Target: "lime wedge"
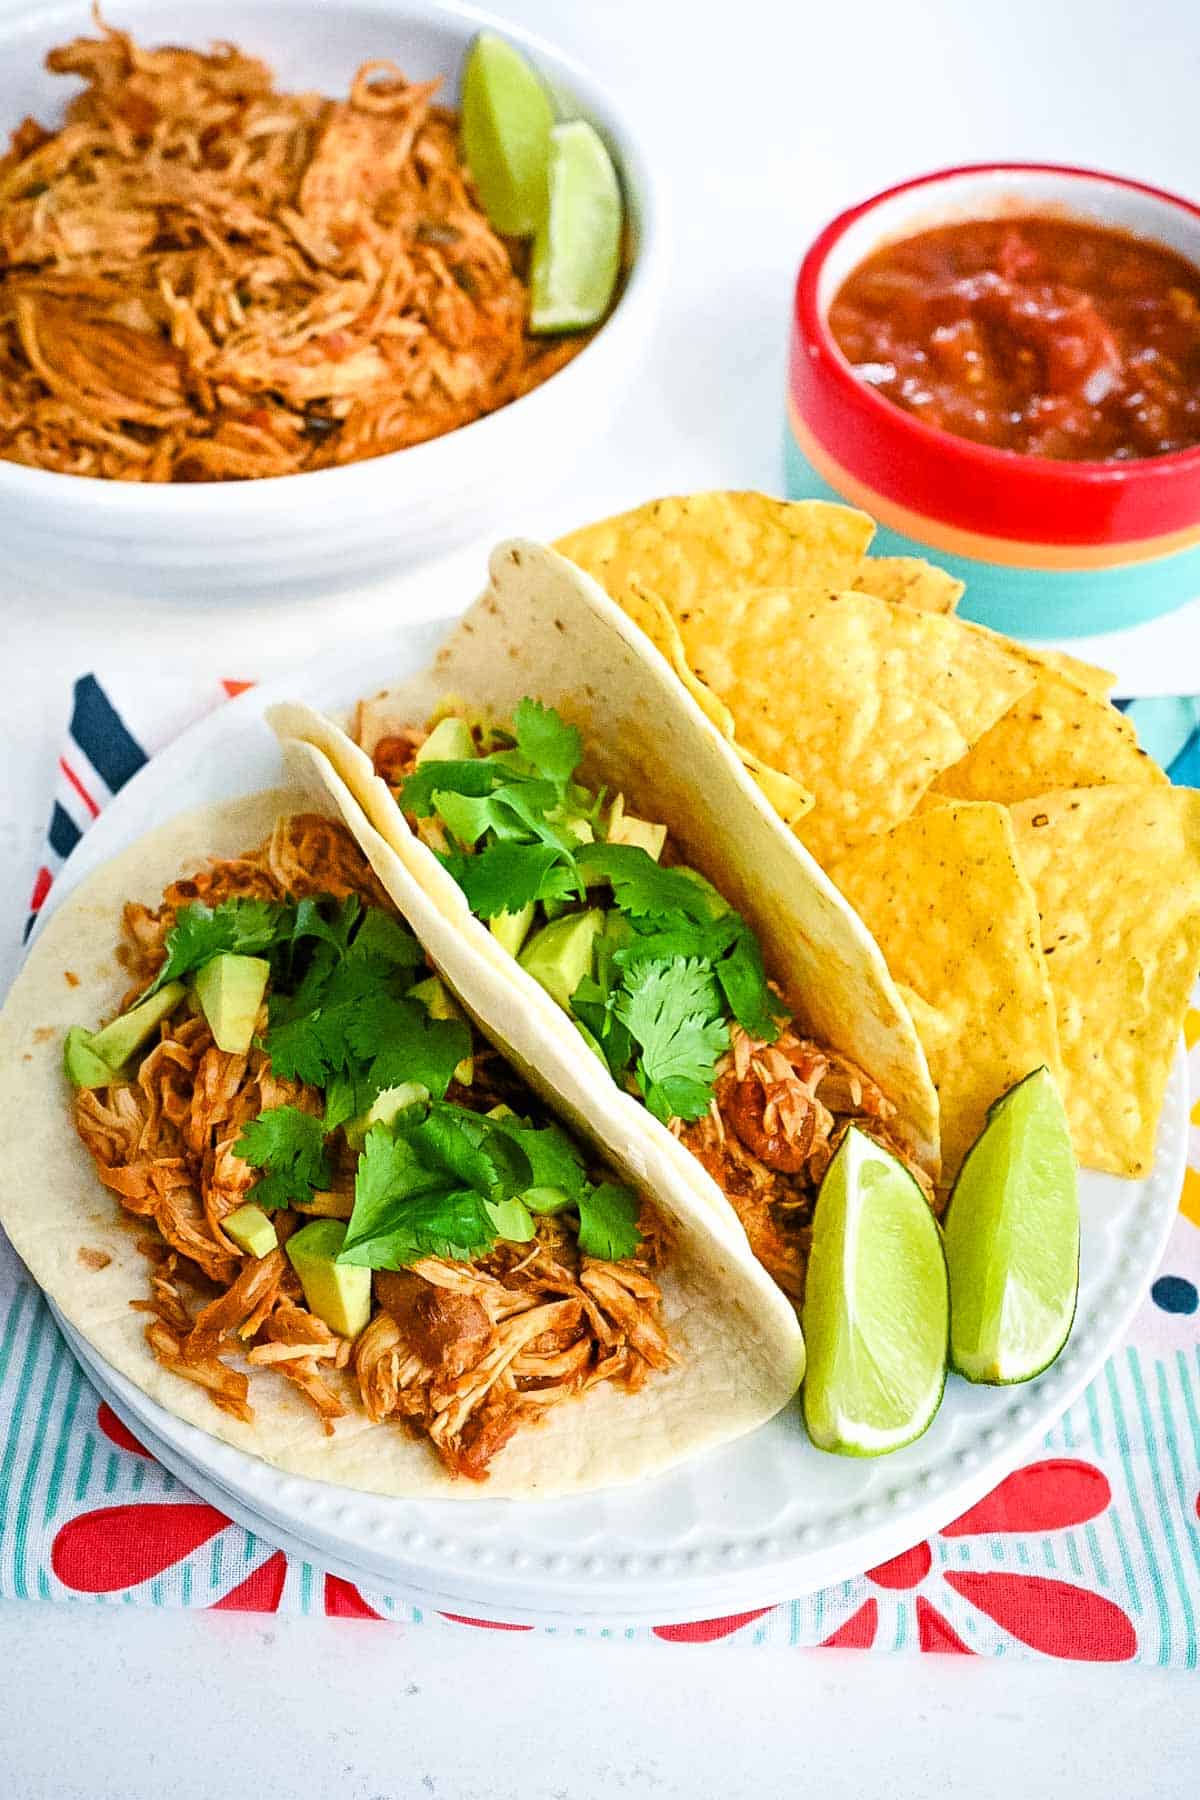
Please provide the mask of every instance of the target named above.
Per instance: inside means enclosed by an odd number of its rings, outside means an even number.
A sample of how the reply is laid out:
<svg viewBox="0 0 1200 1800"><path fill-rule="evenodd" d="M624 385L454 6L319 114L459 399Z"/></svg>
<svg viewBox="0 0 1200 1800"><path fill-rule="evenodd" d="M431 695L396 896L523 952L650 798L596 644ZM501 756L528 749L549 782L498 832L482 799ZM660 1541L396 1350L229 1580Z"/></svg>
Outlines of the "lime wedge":
<svg viewBox="0 0 1200 1800"><path fill-rule="evenodd" d="M602 319L612 299L620 264L623 212L620 185L611 159L595 128L578 118L556 126L551 133L547 211L535 237L531 273L531 330L539 334L585 329Z"/></svg>
<svg viewBox="0 0 1200 1800"><path fill-rule="evenodd" d="M953 1367L975 1382L1010 1383L1031 1379L1055 1360L1069 1336L1076 1309L1079 1261L1079 1217L1076 1164L1063 1105L1051 1073L1044 1066L1023 1079L991 1107L984 1129L966 1157L954 1187L944 1228L951 1292L951 1359Z"/></svg>
<svg viewBox="0 0 1200 1800"><path fill-rule="evenodd" d="M815 1210L803 1319L809 1359L802 1404L809 1435L818 1448L847 1455L868 1456L893 1451L924 1433L939 1407L945 1380L948 1321L948 1285L939 1228L920 1189L904 1166L861 1131L849 1129L822 1182Z"/></svg>
<svg viewBox="0 0 1200 1800"><path fill-rule="evenodd" d="M494 33L480 32L471 46L463 74L460 113L462 150L489 220L496 230L506 236L532 237L544 215L551 128L555 119L550 99L540 77L515 48Z"/></svg>

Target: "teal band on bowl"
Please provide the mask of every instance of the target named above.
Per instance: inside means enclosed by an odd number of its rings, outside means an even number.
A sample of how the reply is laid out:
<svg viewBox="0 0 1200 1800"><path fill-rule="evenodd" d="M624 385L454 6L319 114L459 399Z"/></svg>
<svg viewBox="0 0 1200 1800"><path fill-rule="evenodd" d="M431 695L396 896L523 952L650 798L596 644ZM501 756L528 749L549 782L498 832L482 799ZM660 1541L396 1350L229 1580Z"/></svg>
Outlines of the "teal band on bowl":
<svg viewBox="0 0 1200 1800"><path fill-rule="evenodd" d="M925 556L966 584L960 616L1015 636L1033 639L1085 635L1130 627L1165 614L1200 595L1200 545L1155 559L1102 570L1056 571L1007 566L953 554L879 524L872 548L874 554ZM849 503L810 463L798 446L789 423L785 422L785 492L792 499L819 499Z"/></svg>

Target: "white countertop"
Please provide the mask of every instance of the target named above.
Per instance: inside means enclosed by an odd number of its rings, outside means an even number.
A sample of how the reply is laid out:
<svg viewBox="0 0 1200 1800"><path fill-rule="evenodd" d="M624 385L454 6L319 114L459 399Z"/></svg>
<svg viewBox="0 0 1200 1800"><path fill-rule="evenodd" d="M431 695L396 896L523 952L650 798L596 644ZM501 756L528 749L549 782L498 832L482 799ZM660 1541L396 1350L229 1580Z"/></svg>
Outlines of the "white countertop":
<svg viewBox="0 0 1200 1800"><path fill-rule="evenodd" d="M14 1800L204 1799L229 1792L362 1800L437 1797L737 1796L809 1791L860 1796L1183 1794L1193 1782L1200 1723L1194 1680L1142 1670L967 1659L613 1645L343 1623L0 1605L0 1788ZM1091 163L1192 192L1200 162L1200 40L1192 0L911 0L845 0L817 7L786 0L608 0L568 8L549 0L505 0L509 12L560 42L640 106L675 186L675 286L651 364L584 470L513 527L543 534L658 492L721 484L778 488L784 344L793 264L814 229L844 203L922 168L1003 156ZM0 782L0 913L14 933L0 941L0 987L11 973L74 675L99 664L160 668L174 660L220 675L262 676L341 640L379 614L371 596L218 615L6 593L0 580L6 727ZM1200 688L1200 611L1189 611L1161 638L1115 649L1135 690Z"/></svg>

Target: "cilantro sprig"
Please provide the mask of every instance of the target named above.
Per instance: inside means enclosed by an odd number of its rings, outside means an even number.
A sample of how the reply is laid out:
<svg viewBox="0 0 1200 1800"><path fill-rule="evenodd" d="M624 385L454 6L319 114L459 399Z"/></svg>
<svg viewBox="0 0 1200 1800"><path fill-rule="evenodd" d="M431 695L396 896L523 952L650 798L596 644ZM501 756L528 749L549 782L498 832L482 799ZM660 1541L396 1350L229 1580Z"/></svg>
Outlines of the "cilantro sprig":
<svg viewBox="0 0 1200 1800"><path fill-rule="evenodd" d="M579 1246L588 1254L613 1259L633 1255L640 1242L635 1194L615 1183L592 1184L572 1143L555 1125L539 1129L518 1118L490 1118L445 1102L407 1109L391 1126L375 1125L367 1135L357 1168L354 1208L338 1261L380 1269L399 1269L427 1255L465 1261L491 1250L499 1238L522 1243L534 1237L534 1213L571 1207L579 1214Z"/></svg>
<svg viewBox="0 0 1200 1800"><path fill-rule="evenodd" d="M442 859L479 919L518 913L529 904L600 904L600 889L612 894L604 933L597 939L594 972L572 994L571 1011L599 1045L614 1077L637 1090L660 1119L700 1117L711 1101L717 1060L728 1046L731 1019L757 1040L774 1041L785 1015L767 981L760 944L746 921L697 871L662 866L639 845L584 840L602 830L603 798L578 784L582 739L553 709L525 698L512 716L511 731L498 733L501 748L471 761L421 763L402 785L399 803L409 815L438 817L453 843Z"/></svg>
<svg viewBox="0 0 1200 1800"><path fill-rule="evenodd" d="M267 1110L244 1125L233 1153L263 1172L251 1191L251 1200L265 1212L308 1200L315 1189L327 1189L333 1177L325 1147L326 1127L320 1118L289 1104Z"/></svg>
<svg viewBox="0 0 1200 1800"><path fill-rule="evenodd" d="M458 1064L471 1053L470 1029L459 1019L433 1019L421 1003L406 997L415 976L424 966L423 952L413 935L388 914L352 900L339 911L336 929L317 939L307 966L292 992L274 990L270 996L265 1046L276 1074L326 1090L326 1128L330 1130L366 1110L381 1092L404 1081L418 1082L439 1099L446 1093Z"/></svg>

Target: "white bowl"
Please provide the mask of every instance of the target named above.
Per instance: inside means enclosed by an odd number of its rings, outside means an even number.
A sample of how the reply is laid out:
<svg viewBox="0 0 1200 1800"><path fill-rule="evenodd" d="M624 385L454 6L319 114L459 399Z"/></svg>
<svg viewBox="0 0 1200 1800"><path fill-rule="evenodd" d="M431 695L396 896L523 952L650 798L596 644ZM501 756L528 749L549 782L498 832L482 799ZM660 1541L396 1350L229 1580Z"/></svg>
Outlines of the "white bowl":
<svg viewBox="0 0 1200 1800"><path fill-rule="evenodd" d="M0 460L0 539L9 571L56 586L187 600L316 592L368 580L475 536L514 528L522 501L560 475L600 434L631 376L654 316L664 263L655 183L625 117L582 69L529 33L464 6L401 0L262 0L110 0L110 21L150 44L230 40L268 60L282 86L344 93L357 66L368 58L391 57L415 80L443 74L452 100L465 48L482 25L495 29L522 48L550 82L601 130L618 163L630 221L634 262L612 317L574 361L532 392L495 413L428 443L340 468L243 482L155 485L56 474ZM31 9L27 0L0 0L0 129L5 133L29 113L48 124L58 119L72 84L42 67L47 49L93 29L86 0Z"/></svg>

